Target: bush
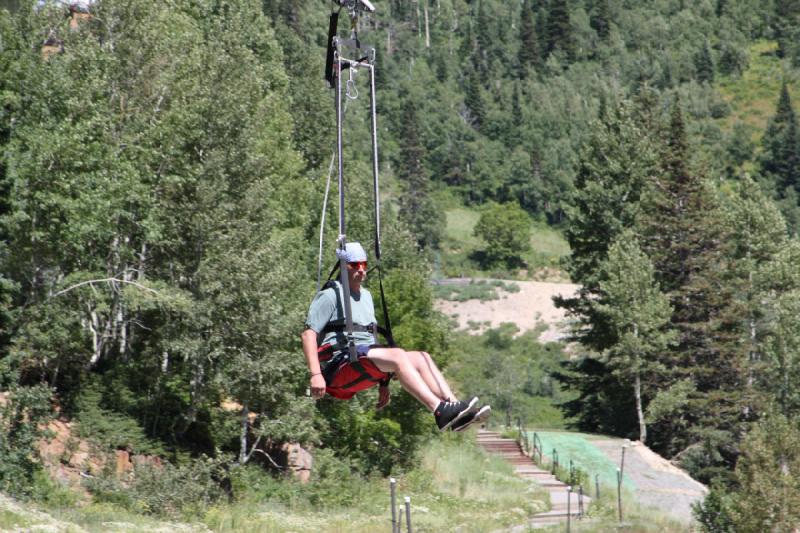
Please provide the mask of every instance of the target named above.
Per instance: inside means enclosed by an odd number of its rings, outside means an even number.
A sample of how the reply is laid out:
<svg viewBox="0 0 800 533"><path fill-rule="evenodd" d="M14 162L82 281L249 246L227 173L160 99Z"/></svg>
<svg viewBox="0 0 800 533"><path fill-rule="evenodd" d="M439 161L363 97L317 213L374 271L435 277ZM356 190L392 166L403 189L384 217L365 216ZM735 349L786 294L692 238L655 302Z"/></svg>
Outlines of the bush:
<svg viewBox="0 0 800 533"><path fill-rule="evenodd" d="M90 480L87 484L97 501L113 503L133 512L174 519L196 518L202 515L208 507L223 498L226 494L222 487L223 481L227 479L226 465L228 460L224 458L213 458L202 457L184 465L176 466L166 463L162 466L140 465L135 467L131 480L126 482L115 478L111 472L107 472L104 476Z"/></svg>
<svg viewBox="0 0 800 533"><path fill-rule="evenodd" d="M483 253L483 261L487 267L503 264L510 268L524 264L521 255L531 250L531 221L527 213L514 203L507 204L492 204L484 210L474 229L474 234L482 239L488 244Z"/></svg>
<svg viewBox="0 0 800 533"><path fill-rule="evenodd" d="M694 516L700 526L700 530L705 533L735 533L735 527L731 515L731 504L729 496L725 494L721 487L713 487L709 493L702 502L696 502L692 507Z"/></svg>
<svg viewBox="0 0 800 533"><path fill-rule="evenodd" d="M78 436L90 440L104 450L127 449L139 454L162 455L166 452L156 441L149 439L136 419L124 413L108 408L105 401L105 397L110 394L107 387L103 386L98 379L88 381L80 391L76 403L77 408L76 419L78 423ZM118 395L121 388L118 384L114 390Z"/></svg>
<svg viewBox="0 0 800 533"><path fill-rule="evenodd" d="M54 413L51 404L51 392L44 384L31 387L19 387L12 390L5 399L5 404L0 400L0 491L24 498L39 498L48 491L41 490L43 478L39 474L43 471L36 452L38 440L46 433L43 429Z"/></svg>
<svg viewBox="0 0 800 533"><path fill-rule="evenodd" d="M433 293L434 297L445 300L462 302L472 299L477 299L483 301L495 300L500 298L499 290L505 291L511 293L515 293L520 291L520 286L512 282L508 283L498 280L470 280L468 284L433 285Z"/></svg>

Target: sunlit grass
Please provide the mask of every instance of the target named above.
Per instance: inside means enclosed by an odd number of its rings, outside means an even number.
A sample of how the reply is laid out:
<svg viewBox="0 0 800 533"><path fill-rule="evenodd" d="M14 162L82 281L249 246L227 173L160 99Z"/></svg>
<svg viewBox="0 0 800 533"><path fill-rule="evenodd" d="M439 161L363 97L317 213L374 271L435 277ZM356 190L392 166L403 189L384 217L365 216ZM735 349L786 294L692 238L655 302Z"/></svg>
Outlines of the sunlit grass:
<svg viewBox="0 0 800 533"><path fill-rule="evenodd" d="M526 519L547 508L547 497L534 485L514 475L509 465L500 459L488 456L478 448L471 436L444 435L433 439L425 448L420 468L398 477L397 495L400 506L406 496L410 497L413 529L417 531L440 532L477 532L492 531L505 526L525 523ZM278 533L314 531L380 533L390 529L391 512L389 486L387 480L371 480L366 492L370 496L356 501L342 501L340 506L322 509L299 508L291 509L268 502L250 502L210 510L205 519L206 525L215 532Z"/></svg>
<svg viewBox="0 0 800 533"><path fill-rule="evenodd" d="M657 509L640 506L634 502L632 495L628 492L623 495L622 510L622 521L620 521L615 491L607 491L605 496L592 502L587 516L580 520L571 520L570 531L577 533L606 533L612 531L630 533L688 533L696 530L692 525L683 523L674 519ZM564 531L564 524L561 525L537 531Z"/></svg>
<svg viewBox="0 0 800 533"><path fill-rule="evenodd" d="M31 526L33 523L28 517L10 510L0 510L0 531L22 528Z"/></svg>
<svg viewBox="0 0 800 533"><path fill-rule="evenodd" d="M69 531L83 531L94 533L124 532L129 533L153 533L157 532L170 533L194 532L207 530L204 525L160 521L149 517L127 511L115 505L101 503L85 505L80 507L50 509L46 510L50 516L62 523L72 524L75 529Z"/></svg>
<svg viewBox="0 0 800 533"><path fill-rule="evenodd" d="M753 141L758 141L766 128L769 118L774 115L783 81L789 82L789 90L794 102L800 95L800 87L796 82L797 73L786 66L774 53L777 47L777 42L762 40L753 44L750 48L750 64L741 76L720 78L718 85L721 94L731 105L732 112L723 121L725 129L729 129L738 121L755 127Z"/></svg>
<svg viewBox="0 0 800 533"><path fill-rule="evenodd" d="M447 226L445 230L441 253L438 260L438 274L443 277L478 277L503 273L484 272L472 257L474 253L483 249L487 244L474 235L474 229L480 217L480 209L459 206L446 209ZM521 258L528 266L528 275L533 278L536 272L544 270L559 271L561 258L569 254L569 246L561 231L540 222L531 222L531 250ZM514 273L506 273L508 277L519 277Z"/></svg>

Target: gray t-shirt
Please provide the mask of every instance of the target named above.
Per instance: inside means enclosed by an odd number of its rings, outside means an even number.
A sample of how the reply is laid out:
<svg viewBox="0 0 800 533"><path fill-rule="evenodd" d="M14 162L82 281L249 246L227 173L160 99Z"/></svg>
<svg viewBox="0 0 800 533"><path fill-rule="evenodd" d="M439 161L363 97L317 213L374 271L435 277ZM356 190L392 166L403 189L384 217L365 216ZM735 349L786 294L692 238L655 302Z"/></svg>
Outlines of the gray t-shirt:
<svg viewBox="0 0 800 533"><path fill-rule="evenodd" d="M330 287L317 293L310 306L305 325L319 334L329 322L344 324L343 296L340 284L336 282L335 287ZM353 323L365 326L376 323L373 299L369 291L362 286L358 294L350 291L350 300ZM322 339L317 339L320 345L329 343L341 346L346 346L346 334L344 330L339 332L331 331L326 333ZM353 336L356 345L366 344L371 345L376 344L374 335L365 331L354 331Z"/></svg>

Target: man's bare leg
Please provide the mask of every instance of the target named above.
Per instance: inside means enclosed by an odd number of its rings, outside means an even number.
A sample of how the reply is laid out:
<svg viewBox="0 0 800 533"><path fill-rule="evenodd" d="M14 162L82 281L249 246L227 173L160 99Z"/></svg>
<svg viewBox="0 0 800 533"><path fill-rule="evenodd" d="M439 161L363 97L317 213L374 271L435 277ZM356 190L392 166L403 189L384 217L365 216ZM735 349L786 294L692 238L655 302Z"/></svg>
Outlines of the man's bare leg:
<svg viewBox="0 0 800 533"><path fill-rule="evenodd" d="M442 400L456 400L455 396L441 372L438 368L430 355L426 352L412 351L414 352L405 352L432 392Z"/></svg>
<svg viewBox="0 0 800 533"><path fill-rule="evenodd" d="M371 348L366 356L382 371L395 373L402 387L419 401L433 412L442 400L431 389L404 350L397 348Z"/></svg>

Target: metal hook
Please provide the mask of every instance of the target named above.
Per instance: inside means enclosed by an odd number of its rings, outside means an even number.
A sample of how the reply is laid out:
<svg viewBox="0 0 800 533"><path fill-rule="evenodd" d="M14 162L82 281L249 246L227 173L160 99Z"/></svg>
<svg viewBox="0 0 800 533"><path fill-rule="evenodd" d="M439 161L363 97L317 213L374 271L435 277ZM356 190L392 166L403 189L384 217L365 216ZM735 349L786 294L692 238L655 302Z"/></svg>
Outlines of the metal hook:
<svg viewBox="0 0 800 533"><path fill-rule="evenodd" d="M346 83L346 96L350 99L355 101L358 97L358 91L355 82L356 69L351 65L349 71L349 78Z"/></svg>

